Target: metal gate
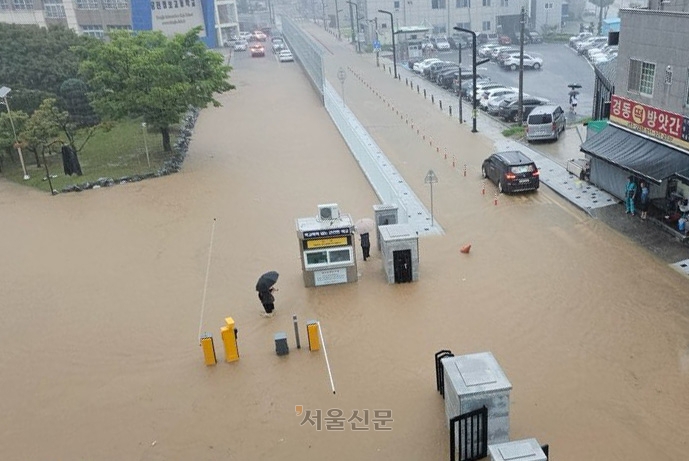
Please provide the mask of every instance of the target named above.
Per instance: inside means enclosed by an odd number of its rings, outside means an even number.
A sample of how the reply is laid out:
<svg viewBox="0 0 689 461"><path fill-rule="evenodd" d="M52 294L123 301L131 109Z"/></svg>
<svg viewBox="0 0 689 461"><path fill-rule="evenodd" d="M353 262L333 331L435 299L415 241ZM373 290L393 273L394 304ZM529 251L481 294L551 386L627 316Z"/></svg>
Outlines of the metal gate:
<svg viewBox="0 0 689 461"><path fill-rule="evenodd" d="M487 431L487 425L488 411L486 405L481 408L458 416L450 419L450 461L471 461L478 460L487 456L487 448L488 444Z"/></svg>
<svg viewBox="0 0 689 461"><path fill-rule="evenodd" d="M449 350L441 350L435 354L436 385L439 393L444 397L444 373L443 366L441 360L446 357L452 357L455 355Z"/></svg>

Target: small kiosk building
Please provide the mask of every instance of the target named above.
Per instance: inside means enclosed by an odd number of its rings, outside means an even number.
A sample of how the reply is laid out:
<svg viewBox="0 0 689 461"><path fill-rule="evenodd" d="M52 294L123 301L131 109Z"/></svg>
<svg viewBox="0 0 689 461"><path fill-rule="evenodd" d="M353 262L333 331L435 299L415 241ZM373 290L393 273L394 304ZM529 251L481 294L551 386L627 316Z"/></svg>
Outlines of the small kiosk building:
<svg viewBox="0 0 689 461"><path fill-rule="evenodd" d="M340 214L337 204L318 205L318 216L296 219L296 225L304 283L308 287L357 282L358 278L355 249L354 226L351 216L346 214Z"/></svg>
<svg viewBox="0 0 689 461"><path fill-rule="evenodd" d="M382 260L386 274L388 283L402 283L418 281L419 273L418 234L407 224L380 225L379 228Z"/></svg>

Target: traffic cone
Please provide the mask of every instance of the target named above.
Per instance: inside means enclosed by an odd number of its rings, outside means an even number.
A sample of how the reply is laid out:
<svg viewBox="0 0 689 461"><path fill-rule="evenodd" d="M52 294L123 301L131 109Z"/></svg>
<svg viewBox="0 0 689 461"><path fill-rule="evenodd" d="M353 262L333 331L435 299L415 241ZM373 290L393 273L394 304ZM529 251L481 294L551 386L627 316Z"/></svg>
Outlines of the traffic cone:
<svg viewBox="0 0 689 461"><path fill-rule="evenodd" d="M465 244L460 248L460 252L464 254L468 254L469 253L471 248L471 244Z"/></svg>

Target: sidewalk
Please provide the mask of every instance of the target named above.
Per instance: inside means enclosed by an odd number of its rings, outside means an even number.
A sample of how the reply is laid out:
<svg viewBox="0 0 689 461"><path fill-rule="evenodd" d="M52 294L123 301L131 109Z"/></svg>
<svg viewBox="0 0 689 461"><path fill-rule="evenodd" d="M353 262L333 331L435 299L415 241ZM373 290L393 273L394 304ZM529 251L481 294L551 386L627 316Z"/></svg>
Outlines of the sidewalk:
<svg viewBox="0 0 689 461"><path fill-rule="evenodd" d="M540 169L542 182L559 195L592 217L599 220L645 248L689 277L689 248L663 229L661 224L626 215L620 201L601 189L570 174L566 169L566 161L571 158L584 158L578 148L582 134L581 126L570 126L557 143L563 147L555 156L545 150L553 144L526 144L503 137L502 132L506 126L478 111L477 132L458 140L457 133L464 135L472 128L471 105L462 101L464 124L459 124L457 110L458 98L428 81L398 63L399 79L396 83L392 75L392 60L385 56L380 55L380 67L376 69L375 54L357 54L354 47L306 21L302 26L323 47L326 72L326 76L338 91L340 87L336 74L337 67L346 67L376 98L376 95L395 110L411 124L416 124L417 133L428 132L422 139L427 140L454 163L457 156L457 169L464 167L473 174L479 173L480 165L465 160L445 146L455 146L474 141L482 142L479 138L489 137L493 145L493 150L519 149L535 160ZM351 90L347 94L346 103L353 107L371 102L354 98ZM445 125L450 120L455 123L454 129L438 129L441 124Z"/></svg>

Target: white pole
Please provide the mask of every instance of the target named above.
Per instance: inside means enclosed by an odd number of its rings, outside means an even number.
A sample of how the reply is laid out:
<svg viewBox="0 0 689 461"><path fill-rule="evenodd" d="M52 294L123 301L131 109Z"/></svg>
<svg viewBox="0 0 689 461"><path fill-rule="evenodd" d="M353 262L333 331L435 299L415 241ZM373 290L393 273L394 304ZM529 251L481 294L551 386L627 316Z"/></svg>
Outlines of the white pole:
<svg viewBox="0 0 689 461"><path fill-rule="evenodd" d="M151 165L150 162L149 151L147 146L146 127L146 122L142 122L142 129L145 147L145 151L147 159L148 166L150 169Z"/></svg>
<svg viewBox="0 0 689 461"><path fill-rule="evenodd" d="M325 358L330 380L332 391L334 395L336 393L333 379L331 369L329 363L327 352L322 332L322 328L319 321L315 322L318 323L320 340L323 348Z"/></svg>
<svg viewBox="0 0 689 461"><path fill-rule="evenodd" d="M200 318L198 338L200 342L202 329L206 298L208 279L209 272L211 260L213 241L214 234L216 222L216 218L214 218L212 228L209 249L207 265L204 285L202 298L202 302Z"/></svg>
<svg viewBox="0 0 689 461"><path fill-rule="evenodd" d="M23 172L23 179L26 180L31 179L27 173L21 147L20 147L16 132L11 113L10 107L7 100L6 95L3 99L7 110L15 140L15 146L17 150Z"/></svg>

